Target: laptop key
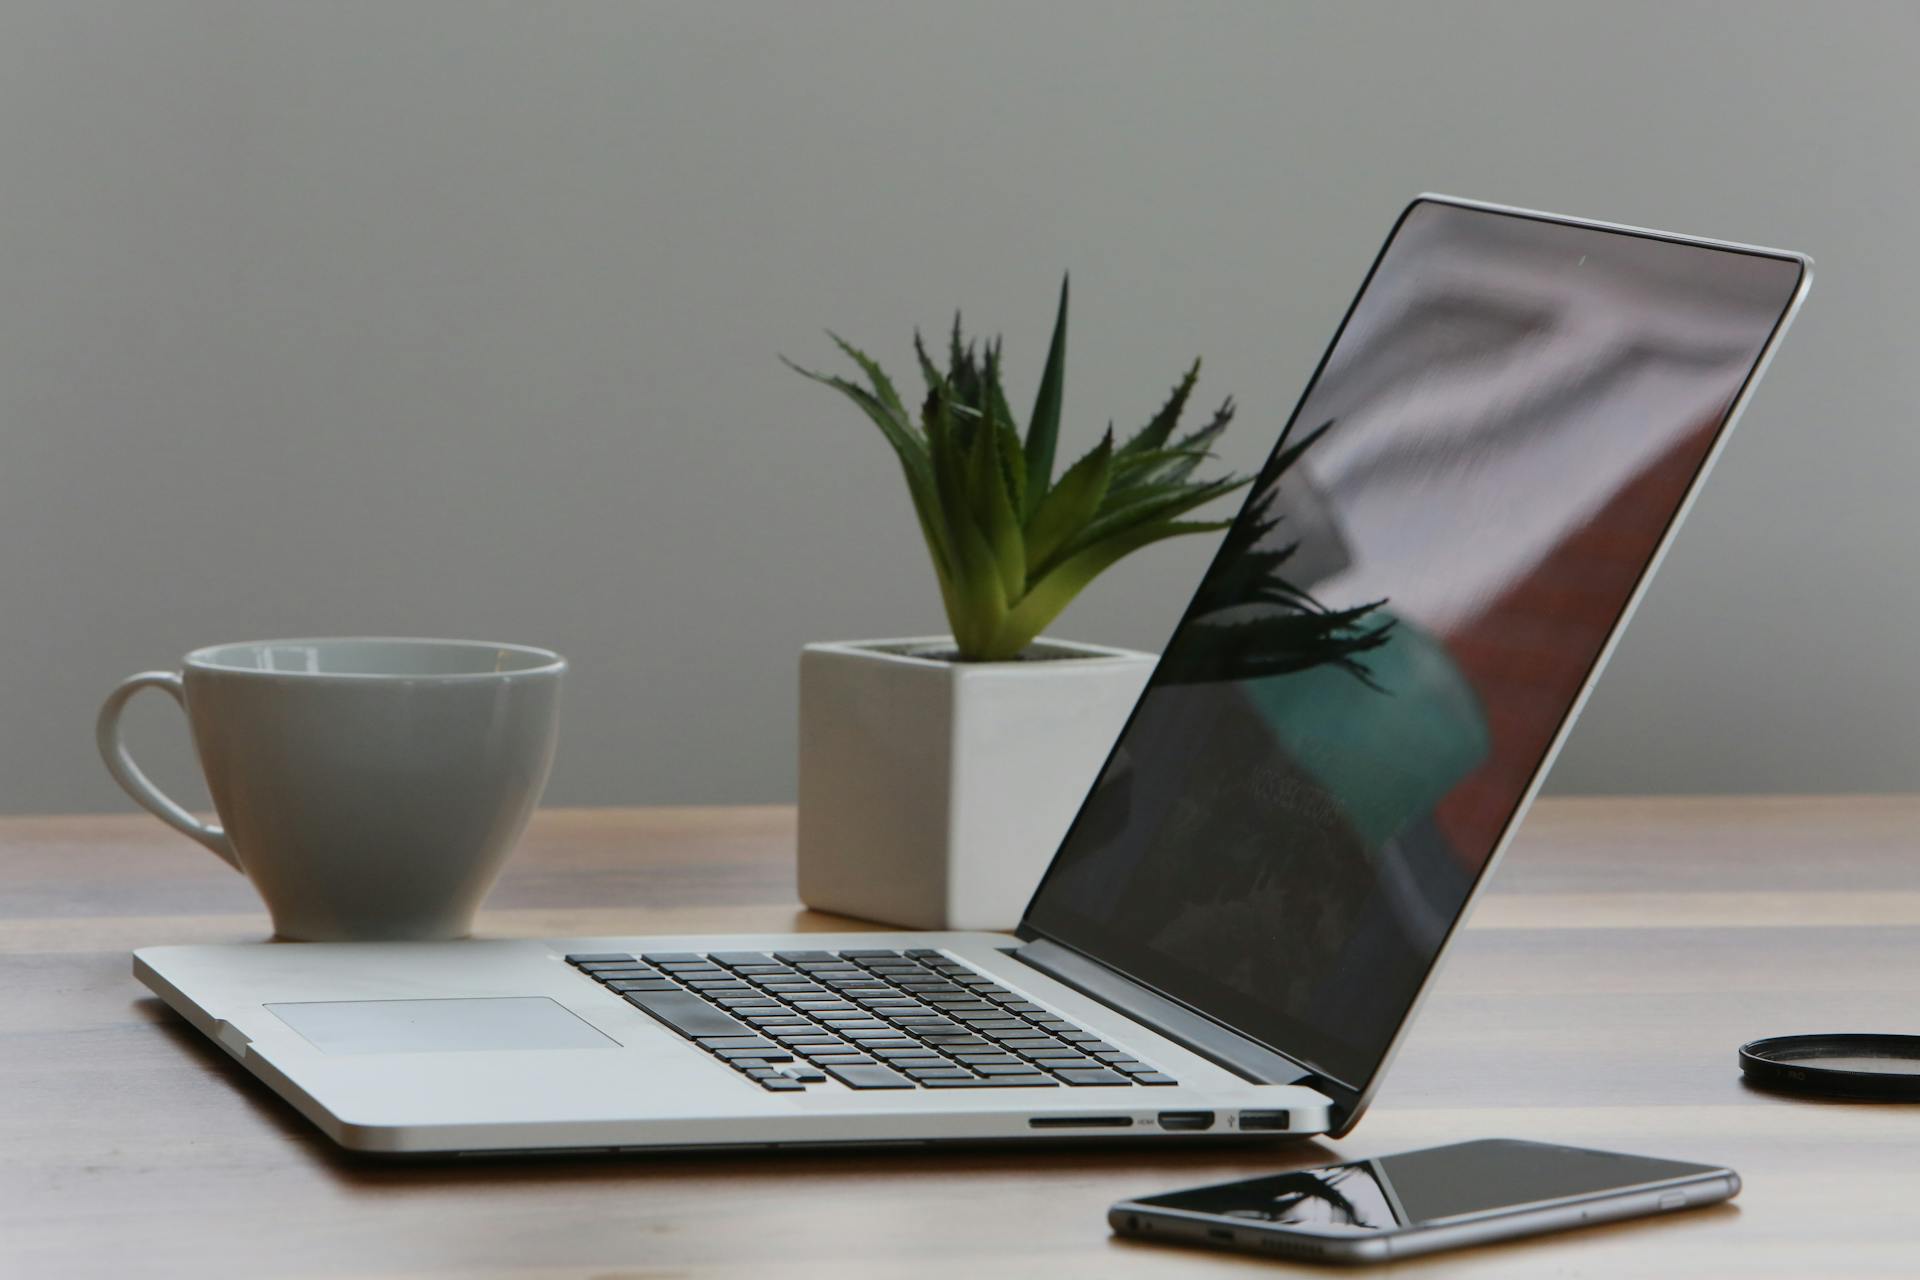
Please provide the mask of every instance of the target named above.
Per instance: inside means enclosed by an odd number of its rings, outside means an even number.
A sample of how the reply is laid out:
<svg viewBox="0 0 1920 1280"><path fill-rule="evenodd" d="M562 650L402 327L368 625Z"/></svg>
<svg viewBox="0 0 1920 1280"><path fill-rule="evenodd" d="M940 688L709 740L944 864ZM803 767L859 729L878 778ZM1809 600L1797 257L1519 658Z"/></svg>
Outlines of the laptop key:
<svg viewBox="0 0 1920 1280"><path fill-rule="evenodd" d="M629 953L572 953L565 956L566 963L578 966L593 964L622 963L634 963L635 957Z"/></svg>
<svg viewBox="0 0 1920 1280"><path fill-rule="evenodd" d="M1128 1077L1119 1073L1103 1069L1064 1069L1056 1072L1057 1076L1070 1085L1083 1086L1102 1086L1125 1085L1131 1083Z"/></svg>
<svg viewBox="0 0 1920 1280"><path fill-rule="evenodd" d="M714 963L730 968L734 968L743 965L766 965L771 963L772 957L764 952L728 952L711 952L706 958Z"/></svg>
<svg viewBox="0 0 1920 1280"><path fill-rule="evenodd" d="M715 1008L695 995L677 992L628 992L624 998L630 1003L689 1039L715 1036L752 1036L752 1029L744 1023Z"/></svg>
<svg viewBox="0 0 1920 1280"><path fill-rule="evenodd" d="M771 1045L763 1049L730 1049L714 1050L715 1056L730 1062L751 1061L758 1061L766 1063L785 1063L794 1061L794 1054Z"/></svg>
<svg viewBox="0 0 1920 1280"><path fill-rule="evenodd" d="M1042 1073L1033 1072L1025 1074L1000 1074L984 1077L981 1083L996 1087L1058 1087L1058 1081Z"/></svg>
<svg viewBox="0 0 1920 1280"><path fill-rule="evenodd" d="M1142 1085L1155 1086L1172 1086L1178 1084L1175 1079L1162 1073L1153 1073L1134 1076L1134 1083Z"/></svg>
<svg viewBox="0 0 1920 1280"><path fill-rule="evenodd" d="M777 1047L769 1040L754 1036L709 1036L699 1038L697 1043L711 1052L718 1052L723 1050L744 1049L775 1051Z"/></svg>
<svg viewBox="0 0 1920 1280"><path fill-rule="evenodd" d="M790 1078L803 1083L813 1083L824 1082L827 1078L824 1072L810 1067L787 1068L784 1074Z"/></svg>
<svg viewBox="0 0 1920 1280"><path fill-rule="evenodd" d="M770 1091L783 1092L805 1091L806 1086L798 1081L776 1075L759 1081L762 1088Z"/></svg>
<svg viewBox="0 0 1920 1280"><path fill-rule="evenodd" d="M877 1065L840 1065L821 1060L818 1064L842 1084L855 1089L898 1089L915 1087L911 1080L887 1067Z"/></svg>
<svg viewBox="0 0 1920 1280"><path fill-rule="evenodd" d="M878 1065L872 1057L855 1053L848 1054L824 1055L808 1055L812 1063L823 1068Z"/></svg>
<svg viewBox="0 0 1920 1280"><path fill-rule="evenodd" d="M984 1076L997 1076L1006 1075L1027 1076L1041 1074L1030 1064L1010 1060L1003 1063L969 1063L973 1070Z"/></svg>
<svg viewBox="0 0 1920 1280"><path fill-rule="evenodd" d="M638 979L634 980L619 980L606 983L609 989L617 993L640 992L659 992L677 990L675 984L662 979Z"/></svg>

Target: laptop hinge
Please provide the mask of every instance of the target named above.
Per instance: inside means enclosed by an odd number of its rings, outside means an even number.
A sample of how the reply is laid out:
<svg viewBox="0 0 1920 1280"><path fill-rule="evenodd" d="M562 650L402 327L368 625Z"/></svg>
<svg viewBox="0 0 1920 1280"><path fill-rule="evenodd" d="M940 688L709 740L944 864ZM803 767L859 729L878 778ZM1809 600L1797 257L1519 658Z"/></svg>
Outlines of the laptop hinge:
<svg viewBox="0 0 1920 1280"><path fill-rule="evenodd" d="M1036 939L1010 952L1014 957L1087 996L1118 1011L1234 1073L1258 1084L1313 1084L1315 1073L1277 1052L1244 1037L1145 988L1097 962L1056 943Z"/></svg>

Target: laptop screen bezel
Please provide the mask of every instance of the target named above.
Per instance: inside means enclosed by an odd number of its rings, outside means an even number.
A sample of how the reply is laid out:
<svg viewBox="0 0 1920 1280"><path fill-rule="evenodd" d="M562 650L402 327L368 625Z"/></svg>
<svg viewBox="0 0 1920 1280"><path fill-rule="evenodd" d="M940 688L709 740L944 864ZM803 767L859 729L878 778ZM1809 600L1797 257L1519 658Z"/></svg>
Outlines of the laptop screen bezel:
<svg viewBox="0 0 1920 1280"><path fill-rule="evenodd" d="M1204 1019L1233 1036L1294 1061L1313 1076L1312 1084L1335 1102L1333 1137L1351 1130L1371 1100L1433 984L1446 955L1513 838L1720 453L1808 291L1813 263L1806 254L1539 212L1426 192L1412 199L1395 219L1293 408L1272 452L1285 448L1349 324L1407 219L1424 204L1441 204L1488 214L1789 262L1799 268L1795 286L1716 429L1714 438L1660 535L1578 691L1567 708L1428 965L1403 1016L1369 1075L1358 1083L1340 1079L1284 1044L1272 1044L1150 983L1069 940L1047 932L1033 923L1033 914L1089 806L1094 789L1090 788L1026 907L1015 935L1025 941L1043 941L1071 952ZM1153 683L1151 679L1094 777L1102 778L1138 716ZM1198 585L1171 636L1178 636L1194 617ZM1217 550L1200 580L1203 584L1219 565L1224 548Z"/></svg>

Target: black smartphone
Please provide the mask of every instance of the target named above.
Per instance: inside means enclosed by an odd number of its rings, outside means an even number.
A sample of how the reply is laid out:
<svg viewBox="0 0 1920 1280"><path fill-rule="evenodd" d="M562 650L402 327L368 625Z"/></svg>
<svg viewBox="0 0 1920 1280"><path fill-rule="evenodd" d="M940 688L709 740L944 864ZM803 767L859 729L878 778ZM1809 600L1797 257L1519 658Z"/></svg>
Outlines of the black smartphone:
<svg viewBox="0 0 1920 1280"><path fill-rule="evenodd" d="M1383 1261L1475 1244L1718 1203L1738 1194L1741 1179L1729 1168L1519 1140L1486 1139L1121 1201L1108 1212L1113 1231L1131 1237L1334 1263Z"/></svg>

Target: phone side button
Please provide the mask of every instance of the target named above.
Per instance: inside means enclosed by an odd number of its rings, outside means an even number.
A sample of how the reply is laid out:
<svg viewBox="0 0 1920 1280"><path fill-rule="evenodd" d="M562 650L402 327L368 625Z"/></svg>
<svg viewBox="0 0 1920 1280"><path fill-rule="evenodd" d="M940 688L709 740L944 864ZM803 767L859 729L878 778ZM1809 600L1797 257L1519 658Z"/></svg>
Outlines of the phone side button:
<svg viewBox="0 0 1920 1280"><path fill-rule="evenodd" d="M1663 1211L1675 1210L1686 1207L1688 1200L1684 1192L1674 1191L1662 1195L1658 1203L1659 1209Z"/></svg>

